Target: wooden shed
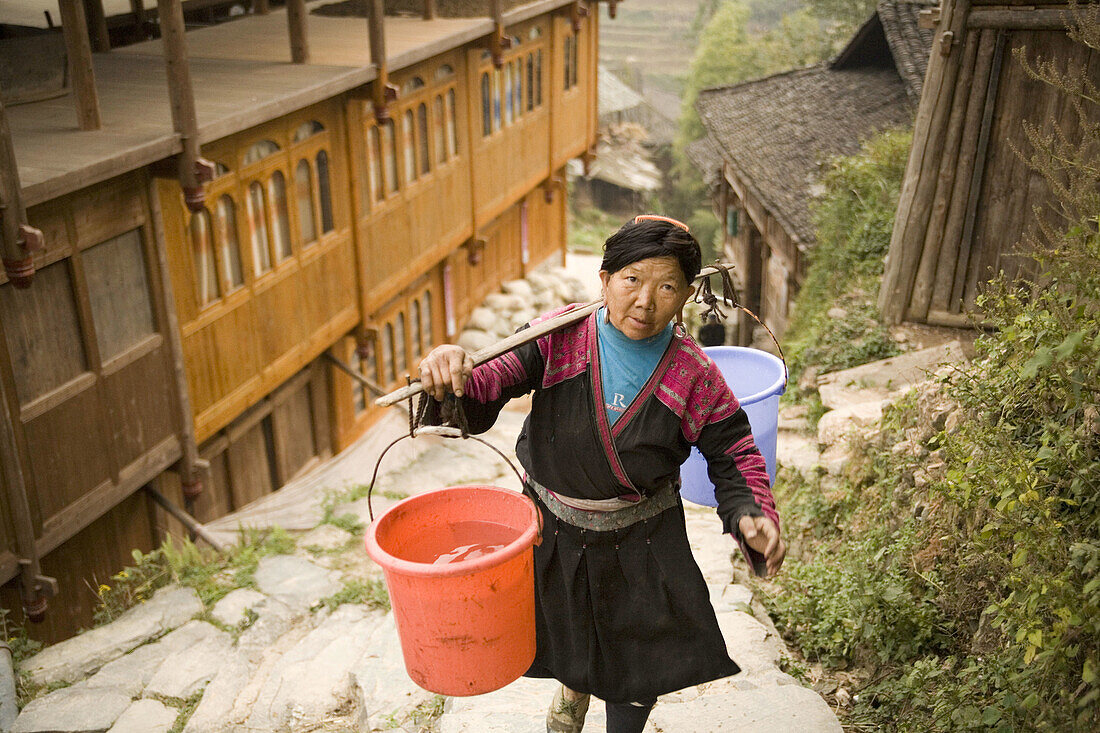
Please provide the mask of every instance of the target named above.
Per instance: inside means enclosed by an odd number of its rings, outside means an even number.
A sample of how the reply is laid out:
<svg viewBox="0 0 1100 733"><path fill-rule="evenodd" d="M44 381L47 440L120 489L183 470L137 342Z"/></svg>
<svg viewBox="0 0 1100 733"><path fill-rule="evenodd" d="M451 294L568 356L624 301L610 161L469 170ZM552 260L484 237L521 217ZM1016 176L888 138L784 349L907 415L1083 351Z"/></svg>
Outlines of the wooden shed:
<svg viewBox="0 0 1100 733"><path fill-rule="evenodd" d="M1057 128L1072 138L1080 122L1070 100L1063 93L1029 77L1012 52L1025 47L1030 58L1053 60L1063 72L1075 67L1095 83L1100 83L1100 54L1068 38L1065 27L1074 18L1067 4L1036 5L1012 0L945 0L927 19L936 32L914 131L914 136L879 297L879 306L885 322L914 321L945 325L968 325L982 285L1000 272L1011 278L1027 272L1032 263L1020 246L1035 207L1048 203L1050 193L1043 179L1016 152L1029 149L1023 126L1029 122L1046 134ZM1082 4L1078 13L1090 23L1100 22L1095 5Z"/></svg>
<svg viewBox="0 0 1100 733"><path fill-rule="evenodd" d="M832 62L734 85L703 90L695 104L707 135L688 149L688 154L710 186L717 215L724 224L724 250L737 266L735 271L744 304L755 313L779 336L785 331L790 307L805 275L807 254L815 242L810 207L820 166L831 156L856 154L862 141L876 131L909 124L920 92L931 33L918 28L918 13L929 3L885 0ZM752 343L754 322L743 313L737 326L736 343Z"/></svg>
<svg viewBox="0 0 1100 733"><path fill-rule="evenodd" d="M353 441L380 415L366 386L333 365L337 360L380 390L397 385L425 351L453 335L487 291L565 253L565 163L592 150L596 141L597 15L575 0L416 3L417 14L384 15L381 0L365 15L361 3L289 0L283 8L185 29L184 12L200 1L162 0L149 10L162 38L125 44L113 30L104 49L95 53L95 22L103 7L99 0L60 0L70 86L50 93L0 97L0 194L5 272L0 275L0 576L5 608L39 611L53 591L59 594L35 636L56 640L90 623L97 585L130 561L131 549L151 550L169 532L183 531L141 489L156 489L201 522L213 519L267 494ZM50 32L26 35L52 44Z"/></svg>

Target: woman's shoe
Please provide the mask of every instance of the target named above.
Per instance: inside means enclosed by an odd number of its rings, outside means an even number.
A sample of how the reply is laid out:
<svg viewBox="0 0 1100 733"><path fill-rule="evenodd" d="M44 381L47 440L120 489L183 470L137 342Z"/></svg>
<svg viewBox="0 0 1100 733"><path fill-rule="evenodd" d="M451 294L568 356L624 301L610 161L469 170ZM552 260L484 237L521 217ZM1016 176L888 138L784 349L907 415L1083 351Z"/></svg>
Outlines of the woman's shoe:
<svg viewBox="0 0 1100 733"><path fill-rule="evenodd" d="M561 684L555 695L547 714L546 723L547 733L581 733L590 700L590 695L573 691Z"/></svg>

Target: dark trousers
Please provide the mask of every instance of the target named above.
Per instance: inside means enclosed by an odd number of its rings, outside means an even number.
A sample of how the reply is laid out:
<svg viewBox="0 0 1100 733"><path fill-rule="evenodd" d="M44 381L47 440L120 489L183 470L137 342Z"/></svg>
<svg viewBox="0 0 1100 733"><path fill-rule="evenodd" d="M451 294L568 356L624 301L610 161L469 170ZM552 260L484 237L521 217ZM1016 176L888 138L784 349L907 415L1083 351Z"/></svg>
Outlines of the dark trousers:
<svg viewBox="0 0 1100 733"><path fill-rule="evenodd" d="M605 703L606 713L606 733L641 733L656 700L643 702L642 706L625 703Z"/></svg>

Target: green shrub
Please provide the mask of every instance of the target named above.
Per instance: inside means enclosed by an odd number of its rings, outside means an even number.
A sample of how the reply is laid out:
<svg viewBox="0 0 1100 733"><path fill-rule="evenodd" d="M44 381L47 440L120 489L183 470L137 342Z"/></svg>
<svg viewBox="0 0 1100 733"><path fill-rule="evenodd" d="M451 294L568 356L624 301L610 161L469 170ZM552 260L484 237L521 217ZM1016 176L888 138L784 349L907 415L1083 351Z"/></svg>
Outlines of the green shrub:
<svg viewBox="0 0 1100 733"><path fill-rule="evenodd" d="M817 238L805 281L798 295L784 345L793 381L810 365L822 373L845 368L897 354L897 346L880 322L875 301L891 234L896 207L912 134L905 130L887 130L867 140L857 155L833 158L821 180L824 192L812 207ZM833 307L843 310L843 316L828 315Z"/></svg>

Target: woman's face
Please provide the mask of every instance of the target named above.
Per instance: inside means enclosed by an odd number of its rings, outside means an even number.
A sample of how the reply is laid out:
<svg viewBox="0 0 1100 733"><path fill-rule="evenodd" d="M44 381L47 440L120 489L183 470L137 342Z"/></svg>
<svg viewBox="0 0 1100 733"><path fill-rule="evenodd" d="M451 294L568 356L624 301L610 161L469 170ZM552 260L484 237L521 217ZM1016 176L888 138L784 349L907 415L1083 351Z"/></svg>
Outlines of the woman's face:
<svg viewBox="0 0 1100 733"><path fill-rule="evenodd" d="M678 313L694 290L686 281L676 258L670 256L645 259L631 264L613 273L600 271L605 302L610 322L630 339L639 340L653 336L661 332Z"/></svg>

